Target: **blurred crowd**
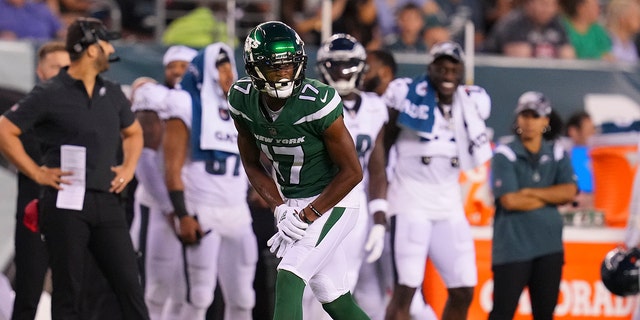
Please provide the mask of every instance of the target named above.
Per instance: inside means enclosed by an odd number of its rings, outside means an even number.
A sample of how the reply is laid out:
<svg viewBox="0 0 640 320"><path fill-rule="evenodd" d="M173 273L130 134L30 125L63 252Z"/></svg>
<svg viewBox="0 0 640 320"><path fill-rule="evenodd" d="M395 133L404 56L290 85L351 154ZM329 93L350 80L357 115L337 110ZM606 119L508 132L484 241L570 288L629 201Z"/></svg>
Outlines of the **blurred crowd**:
<svg viewBox="0 0 640 320"><path fill-rule="evenodd" d="M636 0L486 0L482 1L462 0L424 0L420 1L358 0L354 1L342 0L333 2L333 31L354 34L369 49L385 48L397 52L424 52L435 43L444 40L452 40L464 45L465 26L469 20L474 26L473 42L477 52L519 57L598 59L613 61L637 62L638 54L637 45L640 28L640 2ZM317 9L305 5L311 2L318 6L318 1L306 1L299 8L284 5L283 20L294 25L306 41L317 44L320 16Z"/></svg>
<svg viewBox="0 0 640 320"><path fill-rule="evenodd" d="M640 0L371 0L334 0L331 5L332 33L350 33L369 50L386 49L396 52L426 52L435 43L450 39L464 45L467 21L472 22L474 29L473 40L476 52L517 57L596 59L637 63L640 26ZM237 39L228 40L226 3L196 1L190 2L167 1L163 16L155 12L155 4L149 0L0 0L0 39L16 39L29 38L41 40L63 39L66 26L77 16L91 16L102 20L113 28L121 28L124 40L139 41L152 41L156 26L164 30L162 40L165 45L181 44L201 48L214 41L223 41L237 45L246 35L248 28L262 21L276 19L293 26L307 44L319 45L322 26L322 0L268 0L242 1L233 13L237 22L236 33ZM166 15L166 20L160 27L158 18Z"/></svg>

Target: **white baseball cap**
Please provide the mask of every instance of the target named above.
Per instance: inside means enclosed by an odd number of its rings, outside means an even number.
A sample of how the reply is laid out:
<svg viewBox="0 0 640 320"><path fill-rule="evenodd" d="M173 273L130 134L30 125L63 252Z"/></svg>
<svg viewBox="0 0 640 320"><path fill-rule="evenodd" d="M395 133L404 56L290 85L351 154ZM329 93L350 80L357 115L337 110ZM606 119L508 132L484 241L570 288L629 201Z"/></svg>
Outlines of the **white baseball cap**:
<svg viewBox="0 0 640 320"><path fill-rule="evenodd" d="M192 60L198 53L196 50L182 45L177 45L175 46L171 46L166 52L163 57L163 66L167 66L170 63L174 61L182 61L191 62Z"/></svg>

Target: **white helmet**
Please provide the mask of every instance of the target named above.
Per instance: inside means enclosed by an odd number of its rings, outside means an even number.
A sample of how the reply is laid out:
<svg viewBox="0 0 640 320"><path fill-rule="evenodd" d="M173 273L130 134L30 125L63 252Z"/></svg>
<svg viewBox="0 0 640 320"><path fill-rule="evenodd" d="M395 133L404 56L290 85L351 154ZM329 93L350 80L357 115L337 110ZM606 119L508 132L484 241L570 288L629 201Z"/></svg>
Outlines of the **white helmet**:
<svg viewBox="0 0 640 320"><path fill-rule="evenodd" d="M367 69L366 58L366 51L362 44L356 40L353 36L342 33L332 35L322 46L317 53L317 67L323 81L336 89L339 95L344 96L356 90L359 86Z"/></svg>

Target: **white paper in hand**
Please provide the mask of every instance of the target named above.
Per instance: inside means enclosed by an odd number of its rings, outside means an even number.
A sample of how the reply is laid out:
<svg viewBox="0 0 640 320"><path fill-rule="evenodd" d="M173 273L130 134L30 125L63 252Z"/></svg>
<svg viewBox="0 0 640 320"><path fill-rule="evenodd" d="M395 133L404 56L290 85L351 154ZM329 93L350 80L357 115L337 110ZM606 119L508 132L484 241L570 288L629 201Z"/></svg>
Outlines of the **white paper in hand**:
<svg viewBox="0 0 640 320"><path fill-rule="evenodd" d="M86 190L86 147L69 145L62 145L60 152L61 162L60 169L63 171L68 171L72 172L72 175L66 176L64 178L72 183L70 184L61 184L62 190L59 190L57 197L56 208L82 211L83 208L84 198Z"/></svg>

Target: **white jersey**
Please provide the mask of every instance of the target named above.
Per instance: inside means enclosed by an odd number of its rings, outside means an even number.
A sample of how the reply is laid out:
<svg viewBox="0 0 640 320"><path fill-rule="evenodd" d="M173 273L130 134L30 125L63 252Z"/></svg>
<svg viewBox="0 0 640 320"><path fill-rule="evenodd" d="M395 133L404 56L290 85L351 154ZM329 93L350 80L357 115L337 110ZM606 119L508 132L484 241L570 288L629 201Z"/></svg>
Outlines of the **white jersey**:
<svg viewBox="0 0 640 320"><path fill-rule="evenodd" d="M188 202L218 207L228 207L246 203L246 198L248 187L248 180L238 154L233 154L224 160L218 161L193 161L188 157L183 167L182 176L185 187L185 198ZM168 117L182 120L190 132L192 125L192 114L191 97L186 91L178 90L172 90L167 98L169 113Z"/></svg>
<svg viewBox="0 0 640 320"><path fill-rule="evenodd" d="M360 92L358 96L355 100L343 100L344 108L344 122L351 135L354 142L365 177L354 189L359 189L363 191L368 180L367 170L366 170L377 136L384 124L388 123L388 113L387 108L384 102L377 94L369 92Z"/></svg>
<svg viewBox="0 0 640 320"><path fill-rule="evenodd" d="M437 220L464 216L461 187L458 181L460 170L456 163L458 154L458 150L454 137L454 126L451 120L446 119L438 108L434 114L433 139L428 140L417 135L416 131L402 128L395 143L397 154L393 177L389 185L388 197L393 213L404 213L425 216L430 219ZM393 81L383 96L389 107L399 110L408 90L412 79L402 78Z"/></svg>
<svg viewBox="0 0 640 320"><path fill-rule="evenodd" d="M160 115L165 113L166 107L165 100L170 89L163 85L158 84L156 83L148 82L143 84L134 91L131 109L133 112L142 111L152 111L157 113Z"/></svg>
<svg viewBox="0 0 640 320"><path fill-rule="evenodd" d="M173 211L164 182L164 176L162 171L163 165L163 158L161 150L157 151L145 148L142 153L136 169L136 177L139 183L136 189L135 198L137 202L146 206L158 208L161 212L166 213ZM134 91L131 109L133 112L144 111L148 111L155 112L161 120L167 117L167 108L165 100L171 89L159 84L150 82L142 85Z"/></svg>

